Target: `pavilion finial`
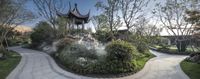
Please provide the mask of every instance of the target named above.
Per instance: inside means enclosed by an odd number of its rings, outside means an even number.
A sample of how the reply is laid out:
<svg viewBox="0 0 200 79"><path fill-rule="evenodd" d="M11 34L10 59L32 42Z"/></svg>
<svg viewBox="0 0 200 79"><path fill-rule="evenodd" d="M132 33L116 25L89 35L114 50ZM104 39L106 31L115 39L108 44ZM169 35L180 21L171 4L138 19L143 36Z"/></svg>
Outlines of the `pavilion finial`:
<svg viewBox="0 0 200 79"><path fill-rule="evenodd" d="M77 3L75 3L75 8L77 8Z"/></svg>

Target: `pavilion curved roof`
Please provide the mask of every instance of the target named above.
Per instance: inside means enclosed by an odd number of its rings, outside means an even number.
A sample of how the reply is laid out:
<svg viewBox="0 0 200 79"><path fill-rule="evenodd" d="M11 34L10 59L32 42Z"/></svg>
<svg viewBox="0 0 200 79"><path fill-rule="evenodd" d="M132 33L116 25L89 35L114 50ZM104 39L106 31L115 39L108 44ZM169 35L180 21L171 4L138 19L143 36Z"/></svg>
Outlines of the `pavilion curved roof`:
<svg viewBox="0 0 200 79"><path fill-rule="evenodd" d="M59 16L68 17L76 17L76 18L88 20L89 19L90 11L85 15L82 15L79 11L77 7L77 5L76 3L74 9L71 9L71 4L69 10L67 14L58 13L57 15Z"/></svg>
<svg viewBox="0 0 200 79"><path fill-rule="evenodd" d="M77 4L75 4L75 8L72 10L71 11L71 6L67 14L68 16L72 15L77 17L78 18L89 18L90 10L86 15L82 15L77 8Z"/></svg>

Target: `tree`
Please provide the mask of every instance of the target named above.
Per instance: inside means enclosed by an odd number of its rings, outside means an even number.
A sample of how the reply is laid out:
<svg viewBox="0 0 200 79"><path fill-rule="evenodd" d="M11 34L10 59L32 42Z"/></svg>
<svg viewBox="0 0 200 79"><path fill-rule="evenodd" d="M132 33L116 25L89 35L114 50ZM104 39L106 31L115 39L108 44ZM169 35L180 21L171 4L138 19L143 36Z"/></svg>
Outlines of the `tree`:
<svg viewBox="0 0 200 79"><path fill-rule="evenodd" d="M30 37L31 37L33 47L34 46L38 46L44 42L49 43L51 43L53 40L53 32L52 34L53 29L50 24L49 24L46 22L42 21L38 23L34 29L34 31L31 35Z"/></svg>
<svg viewBox="0 0 200 79"><path fill-rule="evenodd" d="M96 26L95 28L96 32L98 29L99 31L101 27L105 27L108 26L108 21L107 17L103 14L99 14L101 15L93 16L93 17L92 21L95 26Z"/></svg>
<svg viewBox="0 0 200 79"><path fill-rule="evenodd" d="M0 0L0 50L5 50L4 48L3 41L7 41L7 37L8 33L14 29L14 28L23 23L27 21L28 21L34 17L31 12L28 11L24 9L24 5L26 2L26 0Z"/></svg>
<svg viewBox="0 0 200 79"><path fill-rule="evenodd" d="M137 20L138 22L139 18L141 18L144 14L144 13L143 9L148 5L149 1L150 0L120 0L120 9L122 13L122 17L125 24L125 27L126 25L128 31L137 24L135 24L136 22Z"/></svg>
<svg viewBox="0 0 200 79"><path fill-rule="evenodd" d="M110 32L110 37L113 38L114 38L114 33L113 35L114 30L113 29L117 27L120 23L121 22L118 17L119 16L118 13L119 6L118 8L119 4L119 1L117 0L107 0L107 5L105 5L101 2L99 2L95 5L99 5L97 7L97 9L100 8L104 11L104 13L108 20L108 24Z"/></svg>
<svg viewBox="0 0 200 79"><path fill-rule="evenodd" d="M157 5L157 10L158 12L156 13L158 16L163 26L168 29L168 30L172 32L173 33L168 33L174 36L176 40L174 41L176 41L176 45L179 52L185 52L186 49L188 45L188 40L190 39L186 37L190 35L191 35L192 31L193 30L191 30L193 26L184 20L186 19L184 18L186 13L184 12L186 11L188 6L187 5L187 1L183 0L167 0L165 4L164 5L158 4Z"/></svg>
<svg viewBox="0 0 200 79"><path fill-rule="evenodd" d="M198 49L200 51L199 47L200 45L200 9L199 8L200 4L198 0L191 0L190 2L191 8L186 11L187 17L185 17L185 20L190 23L194 25L193 29L193 33L192 40L191 41L192 45L194 45L196 49ZM193 48L193 46L191 47Z"/></svg>
<svg viewBox="0 0 200 79"><path fill-rule="evenodd" d="M145 18L146 17L141 17L137 22L136 20L136 24L134 30L133 35L130 35L128 40L130 41L137 47L138 51L142 52L142 53L146 51L147 49L148 51L148 46L150 46L156 39L159 34L160 30L156 25L157 25L157 21L155 24L151 24L148 22L150 21Z"/></svg>
<svg viewBox="0 0 200 79"><path fill-rule="evenodd" d="M57 37L57 30L56 32L57 26L57 20L56 22L57 17L57 13L62 11L64 8L65 10L64 5L64 0L33 0L33 1L35 4L38 10L39 15L43 17L45 20L46 18L46 21L50 23L53 28L54 36L55 37Z"/></svg>
<svg viewBox="0 0 200 79"><path fill-rule="evenodd" d="M59 17L58 16L56 20L57 22L58 27L57 30L58 31L57 34L58 32L57 36L59 37L63 37L68 33L70 33L70 31L72 28L70 26L70 20L64 17L60 16Z"/></svg>

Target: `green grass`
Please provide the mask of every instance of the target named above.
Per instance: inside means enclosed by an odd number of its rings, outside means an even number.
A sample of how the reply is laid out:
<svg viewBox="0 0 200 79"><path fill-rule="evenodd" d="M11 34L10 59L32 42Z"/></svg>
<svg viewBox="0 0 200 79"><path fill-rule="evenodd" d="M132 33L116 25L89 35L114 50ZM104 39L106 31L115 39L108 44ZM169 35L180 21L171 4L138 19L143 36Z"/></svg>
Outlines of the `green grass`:
<svg viewBox="0 0 200 79"><path fill-rule="evenodd" d="M138 71L142 69L143 69L143 68L148 60L154 57L156 57L148 51L149 52L145 52L147 53L145 54L141 57L136 59L137 65L136 70Z"/></svg>
<svg viewBox="0 0 200 79"><path fill-rule="evenodd" d="M200 79L200 64L189 62L185 60L181 62L181 67L184 72L192 79Z"/></svg>
<svg viewBox="0 0 200 79"><path fill-rule="evenodd" d="M167 47L169 48L169 49L173 51L177 51L177 49L176 45L171 45ZM192 50L191 46L188 46L186 50L188 52L193 52L193 49ZM153 45L153 47L159 49L157 48L162 48L162 46L157 45ZM198 49L196 48L194 48L194 51L197 52L198 52Z"/></svg>
<svg viewBox="0 0 200 79"><path fill-rule="evenodd" d="M157 45L152 46L156 48L161 48L161 46Z"/></svg>
<svg viewBox="0 0 200 79"><path fill-rule="evenodd" d="M174 45L170 45L169 48L170 50L174 51L178 51L177 47ZM186 50L186 52L193 52L193 48L192 50L191 46L188 46ZM198 51L195 47L194 50L195 52L199 52Z"/></svg>
<svg viewBox="0 0 200 79"><path fill-rule="evenodd" d="M7 52L8 56L8 58L4 60L0 60L0 79L5 79L12 70L17 66L20 61L21 57L20 55L14 52Z"/></svg>
<svg viewBox="0 0 200 79"><path fill-rule="evenodd" d="M172 45L161 47L163 46L155 45L151 46L156 49L158 49L156 50L164 53L175 54L185 55L189 55L191 53L200 52L200 50L199 52L197 48L192 48L191 46L187 46L187 48L185 52L178 52L178 50L176 46L177 45ZM194 51L193 52L193 50L194 50Z"/></svg>
<svg viewBox="0 0 200 79"><path fill-rule="evenodd" d="M170 47L169 45L169 49L173 50L177 50L177 47L175 45L171 45Z"/></svg>

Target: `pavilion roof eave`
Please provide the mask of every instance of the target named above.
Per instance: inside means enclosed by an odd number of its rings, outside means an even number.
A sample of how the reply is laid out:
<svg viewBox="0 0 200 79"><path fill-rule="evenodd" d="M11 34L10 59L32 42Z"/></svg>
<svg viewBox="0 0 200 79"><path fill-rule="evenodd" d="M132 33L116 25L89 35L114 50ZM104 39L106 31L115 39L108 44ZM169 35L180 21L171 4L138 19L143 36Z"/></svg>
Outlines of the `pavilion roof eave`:
<svg viewBox="0 0 200 79"><path fill-rule="evenodd" d="M77 5L76 3L74 9L71 9L71 5L69 2L70 7L67 13L68 14L57 13L58 16L69 18L73 18L74 17L75 18L84 20L85 23L88 23L90 13L90 9L89 11L86 15L82 15L79 11L77 7Z"/></svg>
<svg viewBox="0 0 200 79"><path fill-rule="evenodd" d="M69 16L71 13L74 17L75 16L78 18L89 18L89 14L83 15L82 15L78 13L78 14L74 12L70 11L70 13L66 14Z"/></svg>
<svg viewBox="0 0 200 79"><path fill-rule="evenodd" d="M68 14L69 16L69 12L70 13L75 16L79 18L88 18L90 13L90 9L89 11L86 15L82 15L79 11L77 7L77 4L75 4L75 6L73 10L70 9L72 8L69 9Z"/></svg>

